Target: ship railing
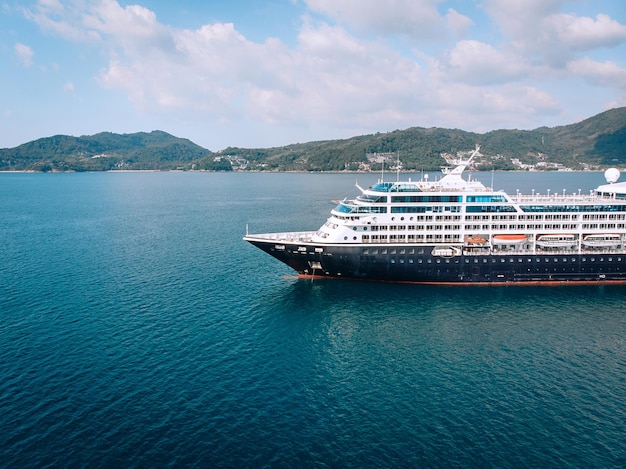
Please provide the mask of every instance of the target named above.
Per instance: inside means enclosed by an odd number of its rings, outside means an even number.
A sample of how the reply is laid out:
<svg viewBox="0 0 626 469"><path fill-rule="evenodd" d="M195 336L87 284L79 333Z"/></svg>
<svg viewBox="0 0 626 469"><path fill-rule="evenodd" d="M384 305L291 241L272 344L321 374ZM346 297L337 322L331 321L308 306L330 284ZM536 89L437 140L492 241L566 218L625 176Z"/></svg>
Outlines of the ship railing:
<svg viewBox="0 0 626 469"><path fill-rule="evenodd" d="M255 234L250 234L246 236L249 238L256 238L266 240L270 240L278 242L310 242L315 232L311 231L300 231L296 232L281 232L277 233Z"/></svg>
<svg viewBox="0 0 626 469"><path fill-rule="evenodd" d="M511 200L516 203L521 203L538 202L542 203L549 202L565 202L569 203L574 202L579 202L581 203L600 200L614 200L614 198L609 196L604 196L593 192L589 193L582 193L568 194L556 192L552 193L550 192L546 194L535 193L533 194L522 194L520 193L511 195Z"/></svg>
<svg viewBox="0 0 626 469"><path fill-rule="evenodd" d="M574 248L570 249L552 249L540 248L525 250L495 250L486 248L481 250L464 247L463 254L470 257L483 257L488 255L495 256L509 256L514 255L519 256L530 255L561 256L576 255L595 256L618 255L626 255L626 249L619 248L583 249Z"/></svg>

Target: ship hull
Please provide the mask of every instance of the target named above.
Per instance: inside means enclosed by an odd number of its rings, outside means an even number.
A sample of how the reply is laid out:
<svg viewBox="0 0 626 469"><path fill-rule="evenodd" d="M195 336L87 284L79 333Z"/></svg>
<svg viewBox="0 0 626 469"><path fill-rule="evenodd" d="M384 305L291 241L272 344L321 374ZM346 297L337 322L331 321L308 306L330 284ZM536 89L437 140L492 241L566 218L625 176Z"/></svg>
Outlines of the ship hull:
<svg viewBox="0 0 626 469"><path fill-rule="evenodd" d="M612 252L584 253L543 253L477 254L460 246L443 248L432 245L330 245L310 243L276 243L276 241L247 237L247 241L289 266L301 276L329 277L405 283L434 284L544 284L581 283L626 283L626 253Z"/></svg>

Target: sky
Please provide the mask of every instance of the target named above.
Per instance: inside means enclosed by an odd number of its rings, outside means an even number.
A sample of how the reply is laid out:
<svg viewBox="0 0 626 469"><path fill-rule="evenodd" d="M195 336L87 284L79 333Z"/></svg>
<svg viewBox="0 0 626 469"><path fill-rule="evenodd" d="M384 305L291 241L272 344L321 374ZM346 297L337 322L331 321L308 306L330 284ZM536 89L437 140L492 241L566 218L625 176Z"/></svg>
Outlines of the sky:
<svg viewBox="0 0 626 469"><path fill-rule="evenodd" d="M161 130L192 141L214 152L230 146L264 148L312 141L344 138L413 127L455 128L481 133L499 129L531 129L571 124L615 107L626 106L626 1L620 0L165 0L0 0L0 148L11 148L35 139L59 134L78 136L103 132L128 133Z"/></svg>

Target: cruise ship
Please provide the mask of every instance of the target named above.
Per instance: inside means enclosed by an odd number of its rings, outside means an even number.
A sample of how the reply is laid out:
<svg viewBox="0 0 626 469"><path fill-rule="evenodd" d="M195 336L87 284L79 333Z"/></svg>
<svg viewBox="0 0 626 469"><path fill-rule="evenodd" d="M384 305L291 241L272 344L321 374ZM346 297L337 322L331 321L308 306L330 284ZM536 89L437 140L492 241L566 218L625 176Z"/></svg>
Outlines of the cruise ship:
<svg viewBox="0 0 626 469"><path fill-rule="evenodd" d="M380 182L367 189L357 186L360 196L339 201L324 224L316 231L251 234L247 230L244 239L292 268L302 277L327 277L424 284L448 284L452 285L626 283L626 182L618 182L621 173L613 167L604 172L606 182L588 193L560 194L511 194L493 189L463 174L478 152L478 148L468 157L458 159L452 168L445 168L439 180L430 180L426 174L417 181Z"/></svg>

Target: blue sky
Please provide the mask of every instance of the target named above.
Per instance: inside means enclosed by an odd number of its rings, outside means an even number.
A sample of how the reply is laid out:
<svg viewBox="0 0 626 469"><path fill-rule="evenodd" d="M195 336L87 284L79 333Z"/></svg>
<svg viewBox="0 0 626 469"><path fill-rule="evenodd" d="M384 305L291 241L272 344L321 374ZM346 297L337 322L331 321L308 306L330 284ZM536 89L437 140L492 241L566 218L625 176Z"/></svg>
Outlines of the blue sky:
<svg viewBox="0 0 626 469"><path fill-rule="evenodd" d="M264 0L190 1L141 0L134 2L107 0L2 0L0 12L0 89L0 148L10 148L38 138L60 134L80 136L105 131L121 133L162 130L216 151L230 146L267 147L390 131L416 126L456 128L480 132L505 128L529 129L570 124L615 107L626 106L626 2L611 0Z"/></svg>

